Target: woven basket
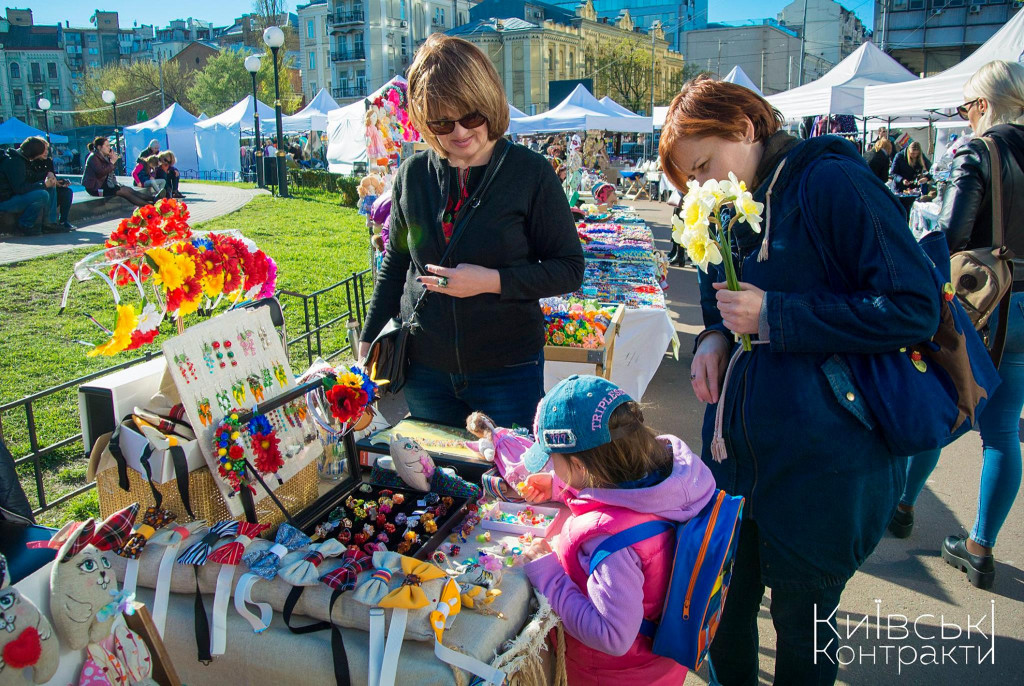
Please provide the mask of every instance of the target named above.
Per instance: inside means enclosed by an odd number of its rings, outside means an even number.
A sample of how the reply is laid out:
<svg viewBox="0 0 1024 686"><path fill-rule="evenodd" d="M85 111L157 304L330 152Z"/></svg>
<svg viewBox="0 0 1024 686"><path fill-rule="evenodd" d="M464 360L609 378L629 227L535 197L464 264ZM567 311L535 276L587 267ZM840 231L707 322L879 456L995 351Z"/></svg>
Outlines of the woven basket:
<svg viewBox="0 0 1024 686"><path fill-rule="evenodd" d="M109 468L95 474L101 517L105 518L111 514L136 502L140 503L143 508L154 504L150 486L143 476L133 469L128 468L129 491L119 488L117 468ZM208 467L203 467L189 472L189 493L192 509L197 518L212 523L233 518L229 511ZM318 477L317 464L313 461L273 492L294 517L318 498ZM153 484L163 496L162 507L176 514L180 521L188 521L189 517L183 505L175 480ZM285 516L269 497L264 497L255 504L258 521L272 526L267 535L273 535L278 525L285 521Z"/></svg>

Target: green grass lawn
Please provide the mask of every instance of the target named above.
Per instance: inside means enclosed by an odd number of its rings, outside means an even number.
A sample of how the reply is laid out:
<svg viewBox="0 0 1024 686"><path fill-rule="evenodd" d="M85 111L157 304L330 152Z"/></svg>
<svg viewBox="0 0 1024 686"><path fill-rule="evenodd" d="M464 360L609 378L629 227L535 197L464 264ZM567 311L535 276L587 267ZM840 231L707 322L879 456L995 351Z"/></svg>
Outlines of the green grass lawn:
<svg viewBox="0 0 1024 686"><path fill-rule="evenodd" d="M63 382L139 356L138 350L107 358L86 358L87 347L106 339L102 331L84 315L89 314L112 328L114 311L110 290L99 279L72 284L67 310L59 314L60 295L75 263L95 248L87 248L0 267L0 374L0 405ZM192 227L197 230L238 229L278 262L278 288L306 294L325 287L366 268L368 259L365 220L353 209L339 206L336 195L306 191L302 199L281 199L261 195L236 212ZM56 393L33 405L40 446L46 446L80 431L76 387ZM85 484L86 450L79 440L43 458L45 492L50 500ZM25 411L20 408L0 414L0 434L16 458L30 452ZM94 490L40 516L43 523L53 524L98 512ZM296 338L304 329L304 313L301 298L282 297L289 338ZM321 323L348 311L343 287L322 297L319 304ZM347 335L343 321L321 335L324 355L345 345ZM307 368L307 348L302 342L290 348L291 365L297 373ZM35 477L30 464L18 468L29 499L36 503ZM165 322L164 335L146 349L155 351L173 327ZM122 294L131 302L127 289Z"/></svg>

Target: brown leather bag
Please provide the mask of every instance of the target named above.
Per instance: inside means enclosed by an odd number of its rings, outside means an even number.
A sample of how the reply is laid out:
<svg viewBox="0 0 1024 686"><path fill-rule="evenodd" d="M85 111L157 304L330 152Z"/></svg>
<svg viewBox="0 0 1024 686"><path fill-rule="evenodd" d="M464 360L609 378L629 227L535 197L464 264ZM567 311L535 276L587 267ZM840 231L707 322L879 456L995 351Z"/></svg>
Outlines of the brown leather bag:
<svg viewBox="0 0 1024 686"><path fill-rule="evenodd" d="M951 255L951 280L958 299L977 329L981 330L987 325L991 315L998 305L1002 305L995 339L990 347L992 358L997 367L1001 359L1005 340L1013 278L1012 260L1015 254L1005 245L1003 206L1001 157L996 141L984 136L981 140L989 151L991 174L991 199L993 239L990 247L961 251Z"/></svg>

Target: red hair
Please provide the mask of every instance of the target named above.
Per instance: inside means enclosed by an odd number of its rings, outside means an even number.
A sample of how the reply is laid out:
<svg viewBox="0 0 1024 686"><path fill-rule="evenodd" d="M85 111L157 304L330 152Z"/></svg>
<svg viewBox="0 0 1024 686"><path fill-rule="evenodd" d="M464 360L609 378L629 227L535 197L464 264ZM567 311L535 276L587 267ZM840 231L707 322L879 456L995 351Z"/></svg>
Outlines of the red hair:
<svg viewBox="0 0 1024 686"><path fill-rule="evenodd" d="M755 141L763 142L780 129L783 122L782 115L761 96L746 87L705 76L700 76L684 85L680 93L673 100L668 111L659 144L659 154L664 172L676 188L684 190L689 175L676 166L671 155L673 149L681 139L692 136L699 137L712 136L737 140L742 139L745 133L747 118L753 123Z"/></svg>

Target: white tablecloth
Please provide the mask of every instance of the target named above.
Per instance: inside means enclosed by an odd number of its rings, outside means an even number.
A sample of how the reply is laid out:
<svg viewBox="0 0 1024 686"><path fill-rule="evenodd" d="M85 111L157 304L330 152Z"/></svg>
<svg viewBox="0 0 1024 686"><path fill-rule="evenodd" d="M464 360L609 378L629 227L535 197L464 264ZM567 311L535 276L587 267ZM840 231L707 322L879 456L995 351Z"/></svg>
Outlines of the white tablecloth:
<svg viewBox="0 0 1024 686"><path fill-rule="evenodd" d="M671 343L677 355L679 341L666 309L626 309L614 346L611 380L637 401L641 400L646 389L659 367L666 351ZM545 390L549 390L561 380L573 374L594 374L595 368L593 364L547 361L545 365Z"/></svg>

